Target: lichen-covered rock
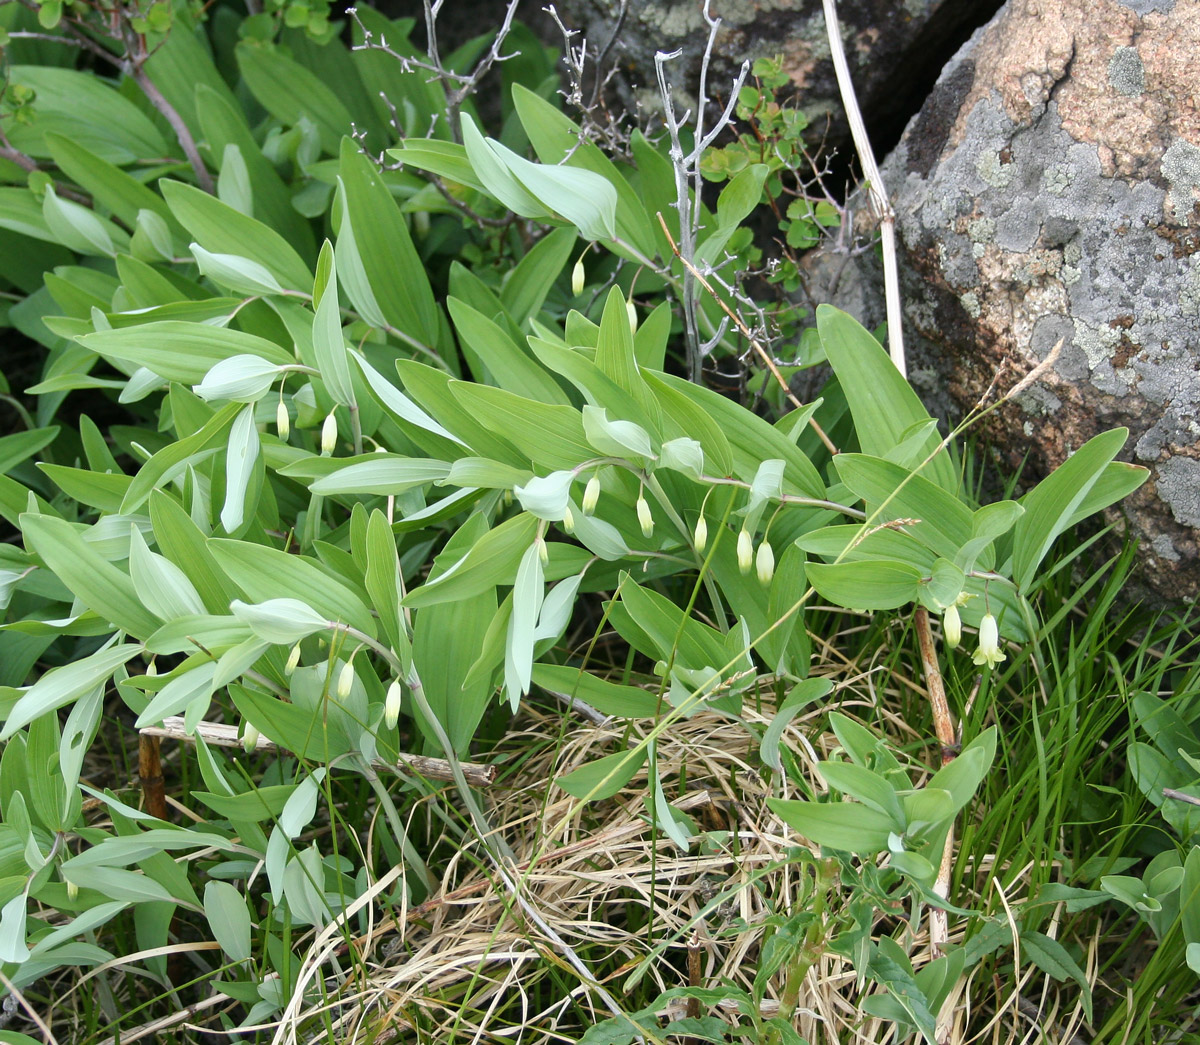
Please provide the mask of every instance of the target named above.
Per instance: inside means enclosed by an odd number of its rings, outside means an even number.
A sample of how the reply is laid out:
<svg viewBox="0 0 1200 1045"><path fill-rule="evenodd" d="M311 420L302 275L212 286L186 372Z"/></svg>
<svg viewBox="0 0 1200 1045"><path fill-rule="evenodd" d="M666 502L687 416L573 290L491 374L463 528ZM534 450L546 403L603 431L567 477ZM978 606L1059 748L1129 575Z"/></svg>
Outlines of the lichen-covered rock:
<svg viewBox="0 0 1200 1045"><path fill-rule="evenodd" d="M978 399L1003 362L1009 366L1009 386L1063 338L1066 343L1049 382L1030 389L990 432L1015 463L1030 449L1041 468L1055 466L1098 430L1124 424L1132 430L1125 458L1151 467L1151 480L1123 507L1142 543L1146 582L1166 598L1194 599L1200 591L1200 76L1200 4L1186 0L1013 0L957 54L884 168L884 179L895 203L906 281L906 319L932 350L926 374L966 408Z"/></svg>
<svg viewBox="0 0 1200 1045"><path fill-rule="evenodd" d="M999 7L999 0L839 0L838 9L847 56L859 101L870 123L904 122L921 104L920 92L931 56L943 55ZM818 136L830 125L832 142L842 141L847 128L832 65L821 0L712 0L710 11L723 20L711 64L709 84L712 96L727 96L728 87L743 60L782 54L786 70ZM653 111L659 107L654 60L656 52L682 50L683 54L669 66L672 87L686 97L694 93L708 32L702 13L704 0L629 0L624 23L617 39L619 80L626 90L626 100ZM565 23L583 29L593 50L601 48L611 38L621 0L556 0Z"/></svg>

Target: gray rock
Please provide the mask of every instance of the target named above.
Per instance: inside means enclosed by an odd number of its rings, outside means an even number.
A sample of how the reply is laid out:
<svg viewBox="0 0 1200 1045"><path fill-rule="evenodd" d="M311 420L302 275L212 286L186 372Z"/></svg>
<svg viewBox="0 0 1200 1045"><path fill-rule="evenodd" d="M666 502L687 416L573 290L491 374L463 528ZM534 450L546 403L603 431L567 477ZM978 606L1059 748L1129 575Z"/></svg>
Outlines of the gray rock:
<svg viewBox="0 0 1200 1045"><path fill-rule="evenodd" d="M1000 0L839 0L838 9L847 56L859 101L869 122L903 122L919 107L921 84L937 70L927 70L930 55L944 54L967 32L997 9ZM743 60L782 54L799 103L808 114L818 139L828 128L830 141L838 145L845 139L847 127L832 66L821 0L712 0L711 11L723 20L710 69L710 94L723 97ZM683 55L669 65L672 88L686 98L695 88L708 31L702 15L703 0L629 0L625 21L617 41L617 72L625 103L651 112L660 109L655 74L654 53L682 49ZM611 38L621 0L555 0L566 24L583 29L592 48L598 50Z"/></svg>
<svg viewBox="0 0 1200 1045"><path fill-rule="evenodd" d="M1193 59L1200 49L1200 4L1125 0L1010 0L992 22L977 32L951 63L882 171L896 208L914 372L932 396L953 399L960 412L975 403L1001 366L1008 368L1001 386L1014 384L1062 337L1066 342L1052 377L993 420L988 436L1014 465L1030 450L1042 470L1056 466L1097 431L1123 424L1132 430L1125 458L1150 467L1152 480L1121 508L1141 542L1144 580L1165 598L1194 600L1200 588L1200 90ZM865 322L879 321L878 305L865 306Z"/></svg>

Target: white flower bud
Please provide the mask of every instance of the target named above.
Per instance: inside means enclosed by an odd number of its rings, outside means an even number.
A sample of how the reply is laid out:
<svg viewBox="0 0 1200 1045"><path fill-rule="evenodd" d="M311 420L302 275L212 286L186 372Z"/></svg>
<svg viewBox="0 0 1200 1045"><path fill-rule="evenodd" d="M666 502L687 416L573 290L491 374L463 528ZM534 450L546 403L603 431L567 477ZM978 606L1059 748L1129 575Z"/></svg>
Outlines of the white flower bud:
<svg viewBox="0 0 1200 1045"><path fill-rule="evenodd" d="M242 739L242 744L244 751L248 754L252 753L256 748L260 737L260 732L250 721L245 721Z"/></svg>
<svg viewBox="0 0 1200 1045"><path fill-rule="evenodd" d="M992 668L1006 659L1006 655L999 649L999 639L997 622L993 614L989 613L982 618L979 629L979 646L973 657L974 664L978 666L987 665Z"/></svg>
<svg viewBox="0 0 1200 1045"><path fill-rule="evenodd" d="M296 642L290 650L284 669L284 675L290 677L298 665L300 660L301 652L300 642Z"/></svg>
<svg viewBox="0 0 1200 1045"><path fill-rule="evenodd" d="M146 667L145 671L145 675L149 677L153 677L158 675L158 671L156 663L156 659L152 658L150 662Z"/></svg>
<svg viewBox="0 0 1200 1045"><path fill-rule="evenodd" d="M582 501L582 510L585 516L590 516L593 514L598 503L601 490L600 482L597 475L593 474L586 485Z"/></svg>
<svg viewBox="0 0 1200 1045"><path fill-rule="evenodd" d="M639 496L636 506L637 515L643 535L648 538L653 535L654 523L654 519L649 504L643 496Z"/></svg>
<svg viewBox="0 0 1200 1045"><path fill-rule="evenodd" d="M694 533L694 545L697 552L703 552L706 546L708 537L708 532L707 523L705 518L702 514L697 521Z"/></svg>
<svg viewBox="0 0 1200 1045"><path fill-rule="evenodd" d="M337 443L338 427L335 413L331 411L323 423L321 434L321 455L326 456L331 455Z"/></svg>
<svg viewBox="0 0 1200 1045"><path fill-rule="evenodd" d="M276 421L279 438L286 441L290 433L290 419L288 410L286 405L281 398L277 405Z"/></svg>
<svg viewBox="0 0 1200 1045"><path fill-rule="evenodd" d="M957 604L953 604L945 610L943 621L943 634L946 647L951 650L957 647L961 641L961 619Z"/></svg>
<svg viewBox="0 0 1200 1045"><path fill-rule="evenodd" d="M543 567L549 563L549 555L546 541L540 537L535 540L538 548L538 555Z"/></svg>
<svg viewBox="0 0 1200 1045"><path fill-rule="evenodd" d="M638 325L638 316L635 303L630 299L626 301L626 309L631 332L636 333Z"/></svg>
<svg viewBox="0 0 1200 1045"><path fill-rule="evenodd" d="M385 699L384 724L389 730L396 727L401 709L402 690L398 680L393 680L389 686Z"/></svg>
<svg viewBox="0 0 1200 1045"><path fill-rule="evenodd" d="M754 559L752 537L744 527L739 534L737 542L737 559L739 568L742 574L748 574Z"/></svg>
<svg viewBox="0 0 1200 1045"><path fill-rule="evenodd" d="M575 523L573 514L569 504L564 510L562 521L562 527L564 531L569 534L573 532Z"/></svg>
<svg viewBox="0 0 1200 1045"><path fill-rule="evenodd" d="M355 675L353 665L353 660L351 659L344 664L339 674L336 689L337 698L345 700L351 693Z"/></svg>
<svg viewBox="0 0 1200 1045"><path fill-rule="evenodd" d="M573 268L571 282L572 295L579 296L583 291L585 284L585 278L586 274L583 262L582 254Z"/></svg>
<svg viewBox="0 0 1200 1045"><path fill-rule="evenodd" d="M772 545L765 539L758 547L755 562L757 575L761 584L769 584L773 576L775 567L775 560Z"/></svg>

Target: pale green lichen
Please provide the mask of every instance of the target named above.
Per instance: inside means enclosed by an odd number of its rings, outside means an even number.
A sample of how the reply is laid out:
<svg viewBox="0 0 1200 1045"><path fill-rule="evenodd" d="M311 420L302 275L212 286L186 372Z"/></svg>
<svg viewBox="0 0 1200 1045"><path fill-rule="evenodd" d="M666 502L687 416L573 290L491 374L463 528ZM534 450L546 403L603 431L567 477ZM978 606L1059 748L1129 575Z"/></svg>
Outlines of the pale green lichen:
<svg viewBox="0 0 1200 1045"><path fill-rule="evenodd" d="M978 174L986 183L995 188L1005 188L1011 183L1013 175L1012 165L1002 164L998 151L989 151L980 155L976 162L976 169Z"/></svg>
<svg viewBox="0 0 1200 1045"><path fill-rule="evenodd" d="M1070 189L1073 179L1072 170L1066 165L1059 164L1048 167L1043 174L1043 186L1046 192L1058 196L1062 196Z"/></svg>
<svg viewBox="0 0 1200 1045"><path fill-rule="evenodd" d="M973 318L979 318L981 311L981 305L977 294L973 292L967 292L959 296L959 300L966 312Z"/></svg>
<svg viewBox="0 0 1200 1045"><path fill-rule="evenodd" d="M1074 343L1083 351L1091 371L1099 365L1110 358L1119 338L1117 331L1109 328L1096 327L1077 318L1074 321L1075 334Z"/></svg>
<svg viewBox="0 0 1200 1045"><path fill-rule="evenodd" d="M1108 66L1108 77L1110 85L1120 94L1129 97L1136 97L1145 91L1145 70L1141 59L1136 48L1131 46L1117 48Z"/></svg>
<svg viewBox="0 0 1200 1045"><path fill-rule="evenodd" d="M1193 194L1200 192L1200 148L1180 138L1165 151L1161 163L1162 174L1168 180L1174 221L1181 226L1187 224L1194 204Z"/></svg>
<svg viewBox="0 0 1200 1045"><path fill-rule="evenodd" d="M987 243L992 241L995 235L996 227L995 221L989 216L970 221L967 226L967 232L972 241L979 243Z"/></svg>

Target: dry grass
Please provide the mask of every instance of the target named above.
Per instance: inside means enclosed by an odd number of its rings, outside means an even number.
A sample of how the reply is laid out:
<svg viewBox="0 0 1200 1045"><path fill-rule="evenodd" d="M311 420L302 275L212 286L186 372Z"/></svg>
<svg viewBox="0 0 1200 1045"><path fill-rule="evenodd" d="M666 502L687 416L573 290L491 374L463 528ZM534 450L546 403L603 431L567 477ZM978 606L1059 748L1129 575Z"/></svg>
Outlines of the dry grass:
<svg viewBox="0 0 1200 1045"><path fill-rule="evenodd" d="M674 723L658 740L658 767L669 801L693 817L707 842L685 853L648 825L646 767L613 799L583 805L557 788L551 781L641 738L637 727L603 727L532 709L504 748L525 753L509 786L490 790L490 821L515 852L523 896L616 998L633 1009L662 990L689 984L689 949L699 953L699 986L752 988L768 920L807 902L804 866L787 855L800 841L767 808L767 797L795 797L788 784L759 767L758 738L775 709L749 700L741 722L707 712ZM334 926L310 946L301 982L326 983L328 1019L339 1043L520 1041L528 1044L574 1041L588 1026L609 1016L592 985L580 981L554 943L523 915L476 845L466 846L448 863L439 893L427 903L379 922L355 941L360 960L349 968ZM1071 995L1017 955L1016 972L1001 979L979 965L959 984L942 1017L947 1042L1074 1043L1083 1016ZM892 1041L895 1027L861 1012L861 986L849 961L827 950L806 974L792 1023L814 1045L854 1045ZM883 727L900 744L925 740L895 709L911 703L915 684L905 675L831 655L826 669L836 674L838 709ZM792 720L783 742L812 789L823 788L813 767L837 742L819 723L828 706ZM984 855L966 876L975 893L951 897L959 905L1011 911L1023 897L997 893L1001 869ZM312 1018L321 1007L302 1008L297 997L273 1038L280 1043L327 1040L327 1029L314 1038ZM900 936L918 971L931 958L926 921ZM761 1014L776 1014L783 973L767 988ZM950 943L962 942L966 925L952 915ZM1089 945L1088 973L1096 975L1100 940ZM635 989L628 984L635 971L645 978ZM732 1007L714 1011L736 1022Z"/></svg>

